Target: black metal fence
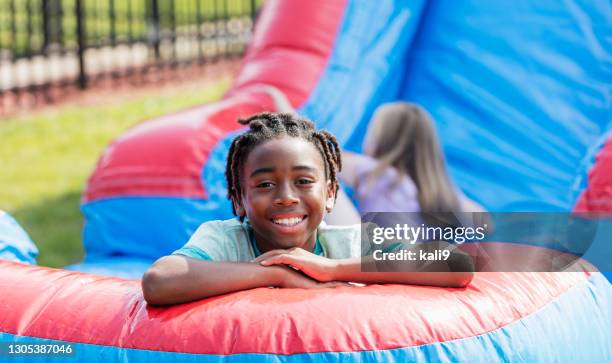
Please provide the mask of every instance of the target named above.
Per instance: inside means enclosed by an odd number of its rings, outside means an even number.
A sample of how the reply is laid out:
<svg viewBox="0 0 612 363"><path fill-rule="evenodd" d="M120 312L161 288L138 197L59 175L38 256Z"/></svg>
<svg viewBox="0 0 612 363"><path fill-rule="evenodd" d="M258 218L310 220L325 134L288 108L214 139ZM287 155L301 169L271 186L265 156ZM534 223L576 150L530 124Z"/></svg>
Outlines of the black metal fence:
<svg viewBox="0 0 612 363"><path fill-rule="evenodd" d="M86 89L93 80L104 78L120 79L137 74L145 74L154 69L179 67L188 64L202 65L210 61L238 56L243 52L250 36L255 15L263 0L0 0L0 94L43 91L55 86L75 86Z"/></svg>

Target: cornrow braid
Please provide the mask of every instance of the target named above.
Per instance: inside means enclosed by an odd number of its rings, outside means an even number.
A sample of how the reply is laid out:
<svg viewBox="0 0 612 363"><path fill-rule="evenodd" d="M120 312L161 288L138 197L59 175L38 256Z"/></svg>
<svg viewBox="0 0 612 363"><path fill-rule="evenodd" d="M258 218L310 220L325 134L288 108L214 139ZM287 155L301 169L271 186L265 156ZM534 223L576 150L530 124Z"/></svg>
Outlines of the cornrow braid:
<svg viewBox="0 0 612 363"><path fill-rule="evenodd" d="M228 191L228 197L232 203L232 211L236 216L236 205L241 202L242 189L240 184L241 180L241 171L250 152L258 145L275 138L286 136L300 138L313 144L321 154L324 161L326 178L331 181L334 190L338 189L337 173L342 169L341 151L335 136L324 130L317 130L313 122L307 119L291 113L277 113L265 112L252 115L245 119L238 119L239 124L250 126L248 130L234 139L229 150L225 172ZM244 220L243 215L239 219Z"/></svg>

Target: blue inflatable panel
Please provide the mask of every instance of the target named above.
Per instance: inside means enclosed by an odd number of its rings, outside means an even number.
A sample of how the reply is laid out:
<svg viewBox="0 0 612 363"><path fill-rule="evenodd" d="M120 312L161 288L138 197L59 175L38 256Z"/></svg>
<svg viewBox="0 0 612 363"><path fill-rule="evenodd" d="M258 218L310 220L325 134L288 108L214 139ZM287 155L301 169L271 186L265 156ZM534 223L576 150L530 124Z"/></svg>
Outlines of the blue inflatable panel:
<svg viewBox="0 0 612 363"><path fill-rule="evenodd" d="M202 199L149 197L122 197L101 200L82 205L81 209L87 220L84 229L84 241L86 254L85 262L95 261L99 259L114 256L128 256L136 258L154 260L164 255L168 255L183 245L203 221L215 216L216 206ZM145 218L132 218L136 215L145 215ZM119 223L126 220L131 220L135 223ZM136 222L142 220L142 225Z"/></svg>
<svg viewBox="0 0 612 363"><path fill-rule="evenodd" d="M38 253L38 249L28 235L22 228L14 218L4 211L0 210L0 259L31 264L37 264L35 259Z"/></svg>
<svg viewBox="0 0 612 363"><path fill-rule="evenodd" d="M65 269L75 271L84 272L92 274L118 277L128 279L141 279L145 271L152 265L155 260L153 259L144 259L122 256L112 256L105 258L90 258L83 262L64 267Z"/></svg>
<svg viewBox="0 0 612 363"><path fill-rule="evenodd" d="M397 100L404 86L406 72L407 56L418 30L425 8L426 1L362 1L357 0L349 2L333 53L324 74L311 96L299 111L336 136L343 147L353 151L360 151L362 140L372 113L381 103Z"/></svg>
<svg viewBox="0 0 612 363"><path fill-rule="evenodd" d="M578 194L573 186L590 149L611 128L610 107L610 85L612 81L612 48L606 35L612 20L612 5L605 1L588 2L547 0L538 2L518 1L509 6L502 2L487 2L432 0L422 10L422 2L381 1L377 2L351 1L336 48L324 77L302 111L338 136L346 148L359 151L366 124L375 108L388 100L405 100L421 104L433 115L445 150L451 175L464 192L491 211L536 211L571 210Z"/></svg>
<svg viewBox="0 0 612 363"><path fill-rule="evenodd" d="M612 81L612 50L607 36L612 19L612 4L605 1L538 1L536 5L529 1L513 2L512 6L499 2L457 2L440 0L431 2L427 12L427 21L423 23L411 53L407 81L402 98L423 104L433 115L438 124L452 174L462 188L492 210L571 210L576 200L572 188L579 167L591 148L610 127L610 85Z"/></svg>

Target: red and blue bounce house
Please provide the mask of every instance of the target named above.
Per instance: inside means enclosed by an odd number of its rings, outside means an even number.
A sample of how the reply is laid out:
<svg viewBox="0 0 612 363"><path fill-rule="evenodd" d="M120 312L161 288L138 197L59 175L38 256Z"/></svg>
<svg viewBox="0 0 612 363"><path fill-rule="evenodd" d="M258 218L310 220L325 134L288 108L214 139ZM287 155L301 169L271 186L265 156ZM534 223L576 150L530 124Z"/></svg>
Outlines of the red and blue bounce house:
<svg viewBox="0 0 612 363"><path fill-rule="evenodd" d="M373 109L386 101L405 100L423 105L434 117L452 178L465 194L492 211L583 212L612 213L612 45L610 41L612 5L606 1L555 0L500 2L433 0L332 0L269 0L260 13L252 39L234 83L222 100L141 123L114 141L102 155L87 184L83 198L85 261L62 270L35 266L36 247L8 214L0 215L0 277L0 341L27 343L72 342L77 361L262 362L432 362L443 361L488 362L612 362L612 288L604 274L585 269L581 272L478 272L470 286L460 289L389 285L324 290L254 289L166 308L149 307L143 299L139 278L152 261L181 247L202 221L232 218L223 175L229 142L241 130L235 119L274 107L261 85L272 85L283 91L297 110L337 136L343 147L358 152ZM598 242L610 247L612 235L601 235ZM611 247L601 249L602 258L612 260ZM46 361L65 361L63 356L46 356ZM11 357L11 362L30 360L31 356Z"/></svg>

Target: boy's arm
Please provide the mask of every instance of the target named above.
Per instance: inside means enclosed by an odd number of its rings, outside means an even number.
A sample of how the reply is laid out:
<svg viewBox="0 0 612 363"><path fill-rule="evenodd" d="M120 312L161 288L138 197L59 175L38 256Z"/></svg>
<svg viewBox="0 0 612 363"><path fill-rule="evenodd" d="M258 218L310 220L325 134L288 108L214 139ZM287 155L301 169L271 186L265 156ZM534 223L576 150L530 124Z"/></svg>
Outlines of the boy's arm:
<svg viewBox="0 0 612 363"><path fill-rule="evenodd" d="M164 257L155 262L145 273L142 280L142 287L145 300L151 305L167 305L187 302L231 292L269 286L311 288L331 287L339 285L338 283L321 283L310 278L285 266L264 267L254 263L222 262L204 261L182 256L173 255Z"/></svg>
<svg viewBox="0 0 612 363"><path fill-rule="evenodd" d="M412 258L408 261L404 260L378 261L374 259L374 254L363 257L339 260L334 271L334 280L350 280L357 277L357 282L370 283L395 283L449 287L465 287L472 281L474 272L474 264L471 256L445 241L431 241L426 243L408 244L399 244L400 249L393 249L388 252L395 253L402 252L411 254ZM428 260L426 256L435 256L432 260Z"/></svg>
<svg viewBox="0 0 612 363"><path fill-rule="evenodd" d="M471 282L474 272L474 265L470 256L457 249L451 249L448 259L444 261L434 261L424 264L401 261L386 261L382 263L375 260L370 256L336 260L315 255L302 249L297 248L288 250L273 250L259 257L255 260L265 266L272 266L282 264L293 266L319 281L345 281L365 283L393 283L423 285L443 287L465 287ZM405 249L413 251L418 255L420 249L431 253L431 248L437 249L449 247L447 243L405 246ZM362 271L365 266L367 271Z"/></svg>
<svg viewBox="0 0 612 363"><path fill-rule="evenodd" d="M348 281L366 283L392 283L433 286L442 287L464 287L468 285L473 278L474 272L469 270L465 271L413 271L401 271L401 267L398 268L399 271L389 272L378 272L362 271L362 257L349 259L337 260L337 267L333 270L332 279L339 281Z"/></svg>

